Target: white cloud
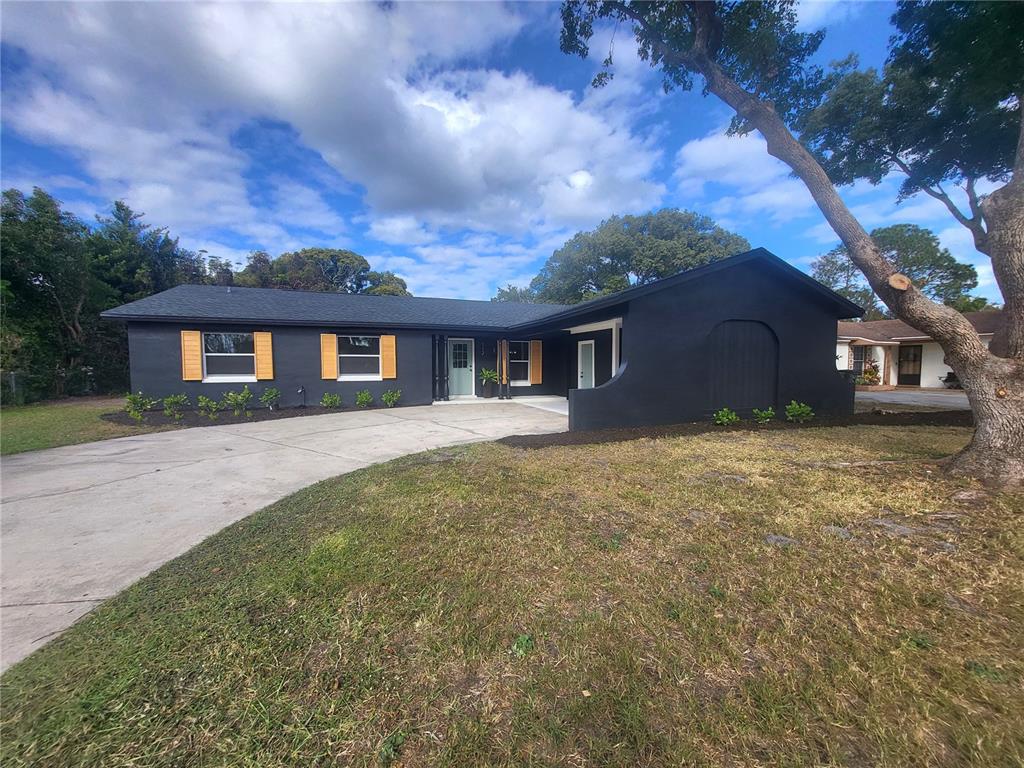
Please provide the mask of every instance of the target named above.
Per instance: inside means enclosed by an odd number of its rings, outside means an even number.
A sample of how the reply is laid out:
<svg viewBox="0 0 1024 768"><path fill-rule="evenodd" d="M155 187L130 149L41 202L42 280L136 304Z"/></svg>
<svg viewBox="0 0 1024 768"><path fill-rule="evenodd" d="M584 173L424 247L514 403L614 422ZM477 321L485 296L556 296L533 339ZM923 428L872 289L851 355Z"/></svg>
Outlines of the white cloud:
<svg viewBox="0 0 1024 768"><path fill-rule="evenodd" d="M798 27L801 31L811 31L849 20L857 16L862 9L862 2L852 2L848 0L799 0L797 5Z"/></svg>
<svg viewBox="0 0 1024 768"><path fill-rule="evenodd" d="M497 232L516 236L593 224L612 213L650 208L659 202L665 189L648 180L660 156L656 148L630 130L634 117L621 104L642 104L640 83L653 75L632 53L619 58L620 77L611 86L577 101L571 93L540 85L524 74L472 69L475 58L518 33L524 11L497 4L475 4L471 14L457 4L163 4L18 4L5 7L3 41L26 49L35 66L4 88L5 123L27 139L68 150L97 183L98 195L125 200L155 220L197 240L224 230L274 251L292 247L304 231L338 238L347 224L309 181L277 175L258 202L249 189L252 158L232 140L239 130L259 119L282 123L365 197L371 236L390 244L427 244L438 230Z"/></svg>
<svg viewBox="0 0 1024 768"><path fill-rule="evenodd" d="M437 235L429 231L413 216L408 215L377 218L370 221L368 231L370 236L381 242L394 245L419 245L431 242L437 239Z"/></svg>
<svg viewBox="0 0 1024 768"><path fill-rule="evenodd" d="M787 166L768 154L765 140L756 133L739 136L729 136L719 129L705 137L689 141L681 147L676 156L676 170L674 176L678 183L678 191L684 197L699 201L709 189L719 193L713 203L703 203L703 208L725 226L732 222L756 217L760 221L767 220L776 224L806 215L814 210L814 203L802 182L792 177Z"/></svg>

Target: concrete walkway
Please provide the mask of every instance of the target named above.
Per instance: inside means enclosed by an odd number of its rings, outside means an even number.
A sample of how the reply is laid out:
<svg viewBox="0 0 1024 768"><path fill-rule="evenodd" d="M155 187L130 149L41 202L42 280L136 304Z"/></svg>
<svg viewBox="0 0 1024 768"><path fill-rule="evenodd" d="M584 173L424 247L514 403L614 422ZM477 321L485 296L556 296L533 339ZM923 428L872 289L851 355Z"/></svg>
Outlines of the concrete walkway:
<svg viewBox="0 0 1024 768"><path fill-rule="evenodd" d="M235 425L195 428L20 454L2 460L2 520L0 524L0 669L5 669L57 635L98 604L227 525L292 492L320 480L411 453L444 446L496 439L507 435L565 431L568 421L561 414L508 402L491 402L354 412Z"/></svg>
<svg viewBox="0 0 1024 768"><path fill-rule="evenodd" d="M860 402L876 404L883 408L885 404L900 405L908 405L940 409L957 410L969 410L970 407L965 393L961 390L915 389L900 389L888 391L858 391L855 399Z"/></svg>

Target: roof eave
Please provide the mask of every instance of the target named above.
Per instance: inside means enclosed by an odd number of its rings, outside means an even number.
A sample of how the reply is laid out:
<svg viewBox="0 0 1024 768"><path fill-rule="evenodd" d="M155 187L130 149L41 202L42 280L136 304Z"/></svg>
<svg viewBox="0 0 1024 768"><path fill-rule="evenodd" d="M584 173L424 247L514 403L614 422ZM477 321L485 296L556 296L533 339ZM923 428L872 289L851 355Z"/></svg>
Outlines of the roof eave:
<svg viewBox="0 0 1024 768"><path fill-rule="evenodd" d="M263 326L357 328L376 329L382 328L402 330L428 330L454 332L500 333L511 330L505 326L498 326L406 323L384 322L296 320L277 320L265 318L173 316L167 315L119 315L100 313L103 319L127 322L186 323L199 324L249 324Z"/></svg>

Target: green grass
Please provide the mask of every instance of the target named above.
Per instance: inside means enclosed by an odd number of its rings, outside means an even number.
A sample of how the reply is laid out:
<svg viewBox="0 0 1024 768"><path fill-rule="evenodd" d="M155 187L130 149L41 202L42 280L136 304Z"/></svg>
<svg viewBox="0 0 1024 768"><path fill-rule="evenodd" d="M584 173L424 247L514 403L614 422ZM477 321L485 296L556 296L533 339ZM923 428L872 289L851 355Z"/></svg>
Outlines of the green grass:
<svg viewBox="0 0 1024 768"><path fill-rule="evenodd" d="M1017 766L1024 762L1024 516L1019 495L958 502L951 497L972 484L945 479L930 460L961 447L970 436L964 429L862 427L735 433L525 451L489 444L410 457L312 486L230 527L104 605L1 678L3 765L90 766L872 765ZM880 519L915 530L904 537L876 522ZM843 526L849 539L824 526Z"/></svg>
<svg viewBox="0 0 1024 768"><path fill-rule="evenodd" d="M99 398L76 398L17 407L4 407L0 413L0 454L7 455L29 451L159 431L168 427L138 426L126 426L102 420L101 415L123 409L123 398Z"/></svg>

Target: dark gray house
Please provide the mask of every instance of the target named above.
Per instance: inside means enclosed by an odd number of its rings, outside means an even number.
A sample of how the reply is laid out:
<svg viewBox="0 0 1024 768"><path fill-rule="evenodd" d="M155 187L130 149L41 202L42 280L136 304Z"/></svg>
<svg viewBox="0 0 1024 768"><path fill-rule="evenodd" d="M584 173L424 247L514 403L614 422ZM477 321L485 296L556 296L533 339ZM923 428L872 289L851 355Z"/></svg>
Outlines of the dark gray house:
<svg viewBox="0 0 1024 768"><path fill-rule="evenodd" d="M568 396L571 430L670 423L704 419L724 405L742 413L772 405L778 410L791 400L805 402L821 413L850 413L854 387L835 366L836 319L860 316L863 310L766 251L759 248L728 259L573 306L357 295L233 287L181 286L105 312L103 317L128 323L132 389L156 397L179 393L215 397L246 384L257 394L272 385L283 392L283 405L316 404L325 392L337 393L351 406L356 390L367 389L377 398L387 389L402 389L402 405L425 405L441 399L481 396L481 369L498 370L500 397L538 394Z"/></svg>

